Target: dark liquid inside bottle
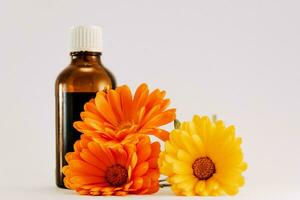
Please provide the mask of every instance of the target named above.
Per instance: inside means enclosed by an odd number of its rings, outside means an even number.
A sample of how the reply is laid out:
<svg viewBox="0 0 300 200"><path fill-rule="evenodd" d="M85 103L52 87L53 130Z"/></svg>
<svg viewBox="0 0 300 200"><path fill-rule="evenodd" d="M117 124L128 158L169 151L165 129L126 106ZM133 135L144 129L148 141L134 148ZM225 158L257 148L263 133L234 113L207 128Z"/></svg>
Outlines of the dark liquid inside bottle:
<svg viewBox="0 0 300 200"><path fill-rule="evenodd" d="M62 102L63 106L62 114L63 128L62 134L57 139L60 146L56 149L56 155L59 161L60 162L56 162L57 169L60 169L67 164L64 156L69 152L75 151L73 146L75 142L80 139L81 133L76 130L73 126L73 123L76 121L81 120L80 114L83 110L84 104L90 100L91 98L95 98L96 92L64 92L63 97L64 101ZM61 181L58 182L62 183L64 176L61 172L57 174L57 179ZM65 187L62 184L61 187Z"/></svg>
<svg viewBox="0 0 300 200"><path fill-rule="evenodd" d="M62 72L61 72L56 81L56 85L55 89L56 93L56 185L61 188L65 188L63 180L64 176L61 171L62 167L66 165L65 157L66 153L74 151L74 143L79 139L81 134L73 128L73 122L80 120L80 114L84 109L84 104L90 100L90 99L95 97L97 91L104 90L110 88L114 88L116 84L113 75L102 65L100 57L101 53L95 52L71 52L71 64Z"/></svg>

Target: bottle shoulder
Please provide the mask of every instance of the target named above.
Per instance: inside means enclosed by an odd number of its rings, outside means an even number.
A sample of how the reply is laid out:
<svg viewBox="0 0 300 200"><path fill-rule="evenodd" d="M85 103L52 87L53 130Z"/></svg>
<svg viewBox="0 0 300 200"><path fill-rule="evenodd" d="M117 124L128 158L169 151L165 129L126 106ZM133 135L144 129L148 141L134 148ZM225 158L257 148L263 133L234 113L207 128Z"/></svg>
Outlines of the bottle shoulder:
<svg viewBox="0 0 300 200"><path fill-rule="evenodd" d="M88 65L76 66L71 64L67 67L57 76L56 83L56 89L61 88L67 91L73 92L78 91L85 92L102 90L108 87L112 87L113 83L112 82L113 78L109 75L103 67L98 65Z"/></svg>
<svg viewBox="0 0 300 200"><path fill-rule="evenodd" d="M77 78L84 77L91 77L89 78L96 77L104 78L108 77L109 79L109 75L106 71L102 66L94 66L80 67L73 65L69 65L62 71L58 75L56 80L60 82L64 82L70 80L70 79L73 80Z"/></svg>

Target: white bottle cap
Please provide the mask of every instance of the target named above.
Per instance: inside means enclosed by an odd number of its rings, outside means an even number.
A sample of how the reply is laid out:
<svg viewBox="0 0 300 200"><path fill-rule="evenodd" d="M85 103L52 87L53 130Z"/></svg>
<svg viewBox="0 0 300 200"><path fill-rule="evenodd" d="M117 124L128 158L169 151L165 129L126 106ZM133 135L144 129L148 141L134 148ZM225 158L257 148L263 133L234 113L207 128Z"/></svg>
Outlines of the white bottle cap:
<svg viewBox="0 0 300 200"><path fill-rule="evenodd" d="M85 51L94 52L102 52L102 31L101 27L95 26L74 26L76 27L71 27L71 38L70 51L73 52Z"/></svg>

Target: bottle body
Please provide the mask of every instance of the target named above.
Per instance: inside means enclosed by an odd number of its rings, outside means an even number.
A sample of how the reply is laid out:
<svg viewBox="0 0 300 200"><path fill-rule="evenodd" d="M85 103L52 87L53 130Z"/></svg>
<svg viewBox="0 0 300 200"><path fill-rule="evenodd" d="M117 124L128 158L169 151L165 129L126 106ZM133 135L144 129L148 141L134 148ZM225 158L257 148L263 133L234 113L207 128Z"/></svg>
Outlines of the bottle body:
<svg viewBox="0 0 300 200"><path fill-rule="evenodd" d="M84 104L90 100L90 99L95 97L97 91L115 87L115 80L111 73L106 70L101 63L100 58L101 53L97 52L73 52L71 55L72 59L71 63L57 78L55 86L56 112L56 183L58 187L65 188L63 181L64 176L61 171L62 167L67 164L64 156L69 152L73 151L73 146L76 140L80 138L81 133L75 130L73 126L73 122L80 120L80 114L83 110Z"/></svg>

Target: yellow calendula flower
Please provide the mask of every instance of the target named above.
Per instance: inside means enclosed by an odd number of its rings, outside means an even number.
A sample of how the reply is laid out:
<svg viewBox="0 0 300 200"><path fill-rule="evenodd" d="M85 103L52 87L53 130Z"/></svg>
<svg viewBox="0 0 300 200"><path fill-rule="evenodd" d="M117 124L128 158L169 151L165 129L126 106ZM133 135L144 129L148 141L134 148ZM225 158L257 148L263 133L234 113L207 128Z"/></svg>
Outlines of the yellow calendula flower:
<svg viewBox="0 0 300 200"><path fill-rule="evenodd" d="M235 136L235 131L234 126L230 126L226 127L222 121L211 121L207 116L201 117L196 115L191 122L183 122L178 129L173 130L170 135L170 139L165 144L165 150L160 154L159 163L161 173L169 177L167 180L171 185L173 191L178 195L191 195L212 196L225 195L223 194L233 195L238 193L239 189L244 183L244 178L241 173L246 170L247 165L243 160L243 154L241 148L241 138Z"/></svg>

